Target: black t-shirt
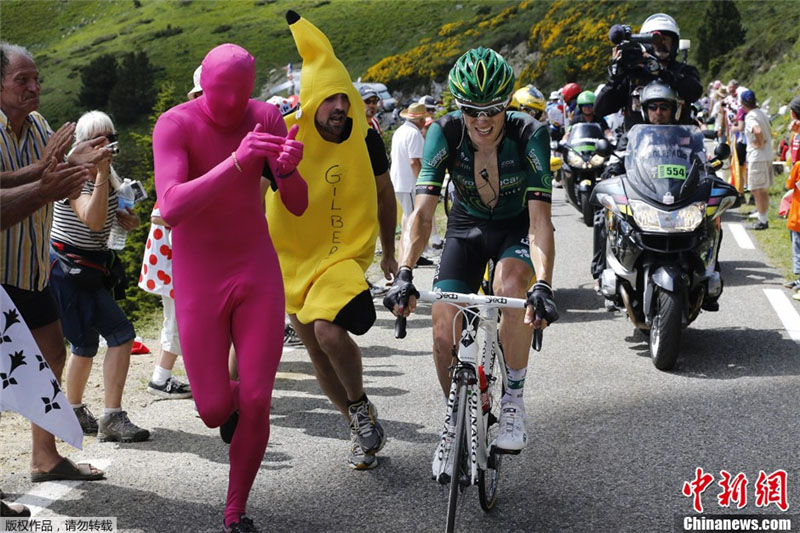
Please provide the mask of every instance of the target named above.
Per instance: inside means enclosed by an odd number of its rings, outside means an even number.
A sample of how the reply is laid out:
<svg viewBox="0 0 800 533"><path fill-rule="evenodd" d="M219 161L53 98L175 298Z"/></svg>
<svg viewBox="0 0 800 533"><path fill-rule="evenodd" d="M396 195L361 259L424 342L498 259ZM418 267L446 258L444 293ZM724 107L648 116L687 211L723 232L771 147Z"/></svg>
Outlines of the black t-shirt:
<svg viewBox="0 0 800 533"><path fill-rule="evenodd" d="M600 125L604 132L610 129L605 119L602 117L595 114L590 122L588 119L587 121L585 116L581 113L576 113L573 117L572 124L581 123L595 123Z"/></svg>

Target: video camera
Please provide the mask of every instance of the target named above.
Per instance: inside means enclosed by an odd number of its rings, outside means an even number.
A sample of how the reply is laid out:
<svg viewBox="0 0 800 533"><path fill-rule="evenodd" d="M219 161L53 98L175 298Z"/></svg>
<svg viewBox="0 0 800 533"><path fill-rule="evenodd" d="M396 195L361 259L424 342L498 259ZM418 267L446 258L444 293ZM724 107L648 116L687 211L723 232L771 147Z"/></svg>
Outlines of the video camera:
<svg viewBox="0 0 800 533"><path fill-rule="evenodd" d="M649 34L633 34L631 26L615 24L610 29L608 35L610 41L617 46L617 49L621 52L620 65L623 70L630 70L643 63L642 49L652 54L653 35ZM652 69L650 65L645 65L646 68ZM658 69L657 62L654 68Z"/></svg>

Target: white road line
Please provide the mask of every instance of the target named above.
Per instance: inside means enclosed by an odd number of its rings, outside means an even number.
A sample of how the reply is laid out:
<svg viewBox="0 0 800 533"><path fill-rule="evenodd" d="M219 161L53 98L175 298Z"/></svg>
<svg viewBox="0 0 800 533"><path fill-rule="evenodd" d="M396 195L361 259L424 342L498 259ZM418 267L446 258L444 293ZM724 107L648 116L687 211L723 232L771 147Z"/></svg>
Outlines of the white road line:
<svg viewBox="0 0 800 533"><path fill-rule="evenodd" d="M745 249L754 249L755 247L752 241L746 231L743 225L739 223L725 223L728 227L729 231L733 236L740 248Z"/></svg>
<svg viewBox="0 0 800 533"><path fill-rule="evenodd" d="M764 292L783 324L790 337L795 341L800 343L800 316L785 293L785 292L779 289L763 289Z"/></svg>
<svg viewBox="0 0 800 533"><path fill-rule="evenodd" d="M64 481L53 481L40 483L32 490L18 499L16 503L24 504L29 507L33 518L55 502L86 481ZM107 459L87 460L82 458L79 462L88 462L97 468L105 471L112 462Z"/></svg>

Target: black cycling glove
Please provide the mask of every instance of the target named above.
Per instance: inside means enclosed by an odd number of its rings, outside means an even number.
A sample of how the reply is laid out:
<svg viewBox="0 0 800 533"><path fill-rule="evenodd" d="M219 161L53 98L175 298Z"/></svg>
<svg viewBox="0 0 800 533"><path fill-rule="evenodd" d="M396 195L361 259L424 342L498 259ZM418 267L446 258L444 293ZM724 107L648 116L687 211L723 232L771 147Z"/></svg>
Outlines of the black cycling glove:
<svg viewBox="0 0 800 533"><path fill-rule="evenodd" d="M406 306L411 295L419 298L420 294L412 283L413 277L411 269L407 267L402 267L398 272L390 289L383 300L384 306L393 313L395 305Z"/></svg>
<svg viewBox="0 0 800 533"><path fill-rule="evenodd" d="M545 320L550 324L558 320L559 316L552 289L548 283L543 281L538 281L528 293L527 300L528 306L532 306L539 317Z"/></svg>

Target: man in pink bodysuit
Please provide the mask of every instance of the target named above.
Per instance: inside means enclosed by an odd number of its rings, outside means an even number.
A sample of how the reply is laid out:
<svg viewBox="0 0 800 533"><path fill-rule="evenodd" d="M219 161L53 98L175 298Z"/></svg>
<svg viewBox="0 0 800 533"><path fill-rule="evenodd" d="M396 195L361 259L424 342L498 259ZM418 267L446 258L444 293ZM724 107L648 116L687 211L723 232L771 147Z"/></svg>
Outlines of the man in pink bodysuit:
<svg viewBox="0 0 800 533"><path fill-rule="evenodd" d="M269 433L269 409L274 380L282 350L285 300L280 269L261 204L260 181L262 173L272 178L288 211L300 216L308 204L307 184L295 169L302 157L302 144L295 140L296 126L287 136L286 126L276 107L250 98L255 82L255 60L246 50L230 43L212 49L202 62L203 96L170 109L157 120L153 135L155 182L162 218L172 227L174 284L177 321L186 369L200 417L208 427L218 427L238 412L238 421L229 451L230 471L223 530L227 532L258 531L245 513L246 502L266 449ZM228 380L227 353L232 338L236 350L240 379L239 383Z"/></svg>

